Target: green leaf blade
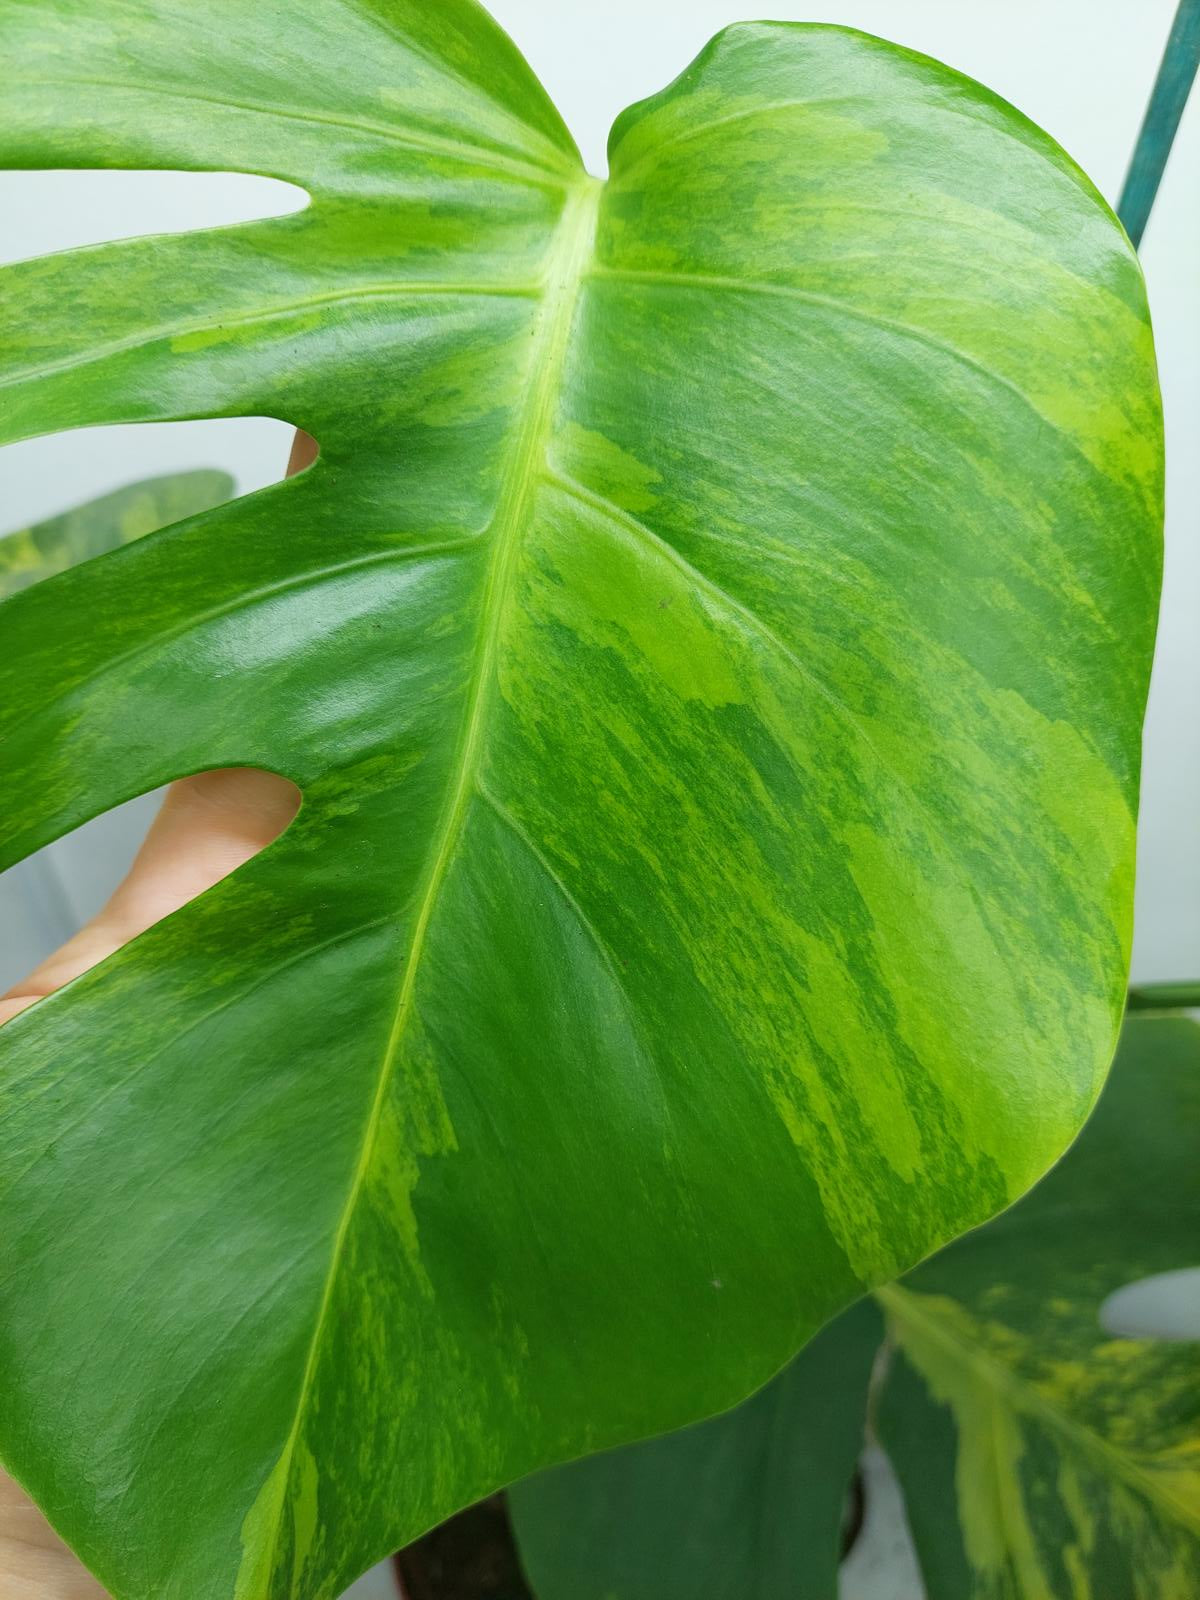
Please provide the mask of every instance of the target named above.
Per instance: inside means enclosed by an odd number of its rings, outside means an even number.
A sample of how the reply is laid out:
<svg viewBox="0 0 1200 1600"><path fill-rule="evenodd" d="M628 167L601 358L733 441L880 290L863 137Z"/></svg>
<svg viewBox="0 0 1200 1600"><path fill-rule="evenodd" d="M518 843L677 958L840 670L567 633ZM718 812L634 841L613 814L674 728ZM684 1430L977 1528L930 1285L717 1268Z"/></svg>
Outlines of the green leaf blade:
<svg viewBox="0 0 1200 1600"><path fill-rule="evenodd" d="M848 1129L877 1151L897 1202L826 1182L822 1201L864 1281L889 1274L882 1237L938 1233L936 1190L904 1184L921 1142L905 1108L938 1127L947 1185L986 1216L1011 1173L1010 1199L1029 1184L1050 1158L1038 1131L1089 1106L1114 1043L1124 992L1112 980L1129 942L1130 742L1112 731L1139 723L1144 696L1106 646L1117 610L1141 616L1138 653L1148 659L1158 558L1148 544L1131 557L1122 528L1159 517L1158 398L1129 378L1148 369L1150 339L1136 264L1118 226L1061 150L1000 102L937 64L842 30L761 23L727 29L669 90L625 114L615 129L595 280L598 380L583 398L575 479L598 478L611 454L637 489L623 509L652 524L726 613L717 652L745 651L732 676L762 671L800 748L838 749L832 770L792 755L796 780L774 797L782 814L838 820L804 900L819 950L843 943L845 967L828 971L806 952L839 1020L829 1033L771 1041L778 1061L821 1051L852 1064L836 1075L847 1091L823 1113L784 1077L773 1087L819 1176ZM764 945L747 969L738 1015L759 1022L755 994L788 988ZM969 1111L955 1091L944 1113L937 1060L956 1083L961 1059L992 1060ZM1121 589L1084 594L1078 583L1100 529ZM932 956L927 927L911 942L906 908L925 901L955 934ZM1079 629L1093 642L1062 672L1061 642ZM1048 951L1031 984L1019 972L1031 938ZM986 1087L1026 1080L1021 1113ZM1036 836L1010 830L1015 805L1040 815ZM1011 1006L1038 1041L1034 1069L1028 1040L1000 1020ZM927 983L957 999L931 1018ZM820 925L821 904L837 904L837 933ZM823 877L834 854L846 873L836 889ZM646 430L644 412L670 416L670 427ZM785 1009L811 1031L813 1005ZM736 194L740 227L727 225L727 195ZM790 740L772 728L772 743L788 759ZM952 163L930 153L953 140ZM771 226L783 214L802 238ZM1050 206L1055 227L1031 226Z"/></svg>
<svg viewBox="0 0 1200 1600"><path fill-rule="evenodd" d="M219 0L203 16L176 0L146 0L90 7L81 0L59 0L49 18L33 0L15 0L5 12L3 41L17 67L4 86L6 157L13 166L104 165L119 167L228 168L263 173L331 191L368 187L374 172L407 172L414 152L466 169L479 168L539 184L568 182L579 164L575 146L551 102L511 42L473 0L449 0L433 11L414 0L327 0L301 17L286 0L269 0L249 15L230 0ZM91 114L103 107L101 129Z"/></svg>

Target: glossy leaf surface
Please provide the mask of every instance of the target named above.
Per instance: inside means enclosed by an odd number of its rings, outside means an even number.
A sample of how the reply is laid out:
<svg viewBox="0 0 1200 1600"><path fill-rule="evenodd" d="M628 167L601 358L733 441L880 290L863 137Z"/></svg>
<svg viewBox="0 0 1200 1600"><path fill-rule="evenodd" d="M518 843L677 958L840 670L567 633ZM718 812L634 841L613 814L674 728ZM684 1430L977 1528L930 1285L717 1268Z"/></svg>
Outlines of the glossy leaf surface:
<svg viewBox="0 0 1200 1600"><path fill-rule="evenodd" d="M1022 1204L949 1249L883 1296L897 1345L880 1401L878 1427L902 1482L930 1600L1115 1600L1191 1600L1200 1590L1200 1343L1113 1338L1101 1327L1100 1309L1111 1292L1153 1274L1197 1265L1200 1258L1200 1026L1183 1018L1131 1019L1109 1086L1078 1144Z"/></svg>
<svg viewBox="0 0 1200 1600"><path fill-rule="evenodd" d="M883 1328L875 1304L864 1300L821 1330L784 1372L742 1406L702 1424L547 1472L511 1488L508 1498L521 1557L538 1600L779 1600L837 1600L839 1560L848 1490L862 1446L868 1387Z"/></svg>
<svg viewBox="0 0 1200 1600"><path fill-rule="evenodd" d="M48 577L53 576L174 522L219 505L231 496L235 484L229 475L209 468L154 478L122 488L25 529L0 536L0 600Z"/></svg>
<svg viewBox="0 0 1200 1600"><path fill-rule="evenodd" d="M305 185L307 212L195 235L130 241L10 266L0 278L0 438L105 422L270 414L307 428L323 453L302 477L176 525L4 604L0 660L24 691L0 694L5 861L18 859L100 809L185 772L233 764L276 769L304 789L303 811L273 848L3 1033L1 1340L0 1454L120 1600L325 1600L360 1569L462 1504L540 1466L712 1414L762 1384L829 1315L1021 1192L1077 1130L1103 1078L1121 1006L1128 941L1138 745L1159 577L1161 424L1143 287L1132 251L1100 199L1056 146L990 93L927 60L839 29L753 24L724 32L674 85L617 120L607 184L585 176L559 118L511 45L468 1L9 0L0 10L0 162L246 170Z"/></svg>

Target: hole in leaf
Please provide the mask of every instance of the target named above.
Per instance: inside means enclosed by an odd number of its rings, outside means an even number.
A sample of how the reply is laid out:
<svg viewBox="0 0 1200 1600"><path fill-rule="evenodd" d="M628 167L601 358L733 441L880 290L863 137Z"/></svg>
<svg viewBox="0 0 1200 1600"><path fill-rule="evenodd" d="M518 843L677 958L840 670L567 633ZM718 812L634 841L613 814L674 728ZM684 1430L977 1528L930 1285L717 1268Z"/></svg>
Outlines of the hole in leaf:
<svg viewBox="0 0 1200 1600"><path fill-rule="evenodd" d="M82 513L90 502L137 485L179 474L210 473L227 480L220 493L212 482L210 506L258 490L282 479L296 432L291 424L267 416L89 427L21 441L0 448L0 571L17 563L16 546L5 549L5 538L65 514ZM196 503L189 511L160 516L155 527L205 508ZM144 523L150 508L143 502L139 518ZM130 536L152 531L147 524ZM12 592L9 584L0 593Z"/></svg>
<svg viewBox="0 0 1200 1600"><path fill-rule="evenodd" d="M1151 1275L1117 1289L1104 1300L1099 1311L1099 1322L1104 1331L1119 1339L1148 1339L1179 1342L1200 1340L1200 1267L1190 1267Z"/></svg>
<svg viewBox="0 0 1200 1600"><path fill-rule="evenodd" d="M840 1535L840 1559L845 1560L854 1548L863 1530L866 1508L864 1475L861 1466L857 1466L847 1488Z"/></svg>
<svg viewBox="0 0 1200 1600"><path fill-rule="evenodd" d="M298 429L295 434L291 449L286 476L290 477L306 470L316 462L320 453L320 447L317 440L303 430Z"/></svg>
<svg viewBox="0 0 1200 1600"><path fill-rule="evenodd" d="M843 1553L840 1589L847 1593L870 1593L878 1586L881 1573L887 1575L886 1594L912 1596L925 1593L915 1547L899 1482L888 1458L877 1444L869 1442L860 1460L857 1474L862 1496L862 1522L855 1539Z"/></svg>
<svg viewBox="0 0 1200 1600"><path fill-rule="evenodd" d="M178 233L292 215L310 205L307 191L286 181L235 172L70 170L0 172L0 214L5 218L0 264L68 249L137 236Z"/></svg>
<svg viewBox="0 0 1200 1600"><path fill-rule="evenodd" d="M128 869L162 799L162 789L140 796L97 817L0 875L0 994L16 984L99 912Z"/></svg>
<svg viewBox="0 0 1200 1600"><path fill-rule="evenodd" d="M371 1569L353 1584L341 1600L410 1600L401 1588L399 1575L393 1559Z"/></svg>
<svg viewBox="0 0 1200 1600"><path fill-rule="evenodd" d="M0 876L0 970L10 990L0 1001L0 1023L88 970L147 929L193 900L275 842L294 818L302 801L299 789L289 779L252 767L205 771L171 785L156 813L156 795L143 796L93 819Z"/></svg>
<svg viewBox="0 0 1200 1600"><path fill-rule="evenodd" d="M228 474L210 468L169 474L130 485L71 508L57 516L0 537L0 599L120 547L162 527L214 507L233 497L234 481Z"/></svg>

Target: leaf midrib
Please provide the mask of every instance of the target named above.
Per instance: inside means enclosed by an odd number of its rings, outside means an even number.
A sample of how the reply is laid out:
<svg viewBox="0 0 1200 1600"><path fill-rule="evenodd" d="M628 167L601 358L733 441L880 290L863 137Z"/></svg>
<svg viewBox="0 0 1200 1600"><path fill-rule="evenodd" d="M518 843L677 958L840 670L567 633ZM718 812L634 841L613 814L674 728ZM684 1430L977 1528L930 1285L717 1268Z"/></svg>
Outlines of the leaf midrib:
<svg viewBox="0 0 1200 1600"><path fill-rule="evenodd" d="M287 1500L292 1461L311 1394L345 1244L372 1161L395 1064L413 1002L423 949L438 897L461 835L476 781L502 623L523 527L538 483L568 347L578 291L591 255L602 182L583 173L567 197L547 260L541 326L531 343L529 396L492 521L494 546L484 590L474 666L452 786L431 850L430 863L403 965L393 1020L348 1194L338 1225L291 1427L275 1470L282 1481L272 1529L269 1561L258 1569L269 1582L274 1570L280 1527Z"/></svg>

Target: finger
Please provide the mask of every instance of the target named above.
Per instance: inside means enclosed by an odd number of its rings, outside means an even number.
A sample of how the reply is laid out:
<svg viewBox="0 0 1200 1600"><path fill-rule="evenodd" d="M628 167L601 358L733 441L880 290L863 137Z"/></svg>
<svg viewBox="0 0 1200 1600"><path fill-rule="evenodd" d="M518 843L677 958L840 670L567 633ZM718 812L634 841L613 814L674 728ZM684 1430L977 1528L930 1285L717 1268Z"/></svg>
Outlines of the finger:
<svg viewBox="0 0 1200 1600"><path fill-rule="evenodd" d="M50 1595L56 1600L105 1600L104 1592L51 1529L35 1506L13 1481L0 1472L0 1570L4 1600L46 1600Z"/></svg>
<svg viewBox="0 0 1200 1600"><path fill-rule="evenodd" d="M319 448L316 440L306 432L298 429L294 438L286 476L292 476L308 467L317 459Z"/></svg>
<svg viewBox="0 0 1200 1600"><path fill-rule="evenodd" d="M110 933L122 944L214 885L274 841L296 815L301 793L289 780L257 769L237 768L205 772L172 784L130 871L102 913Z"/></svg>
<svg viewBox="0 0 1200 1600"><path fill-rule="evenodd" d="M99 914L0 1001L0 1024L78 976L233 872L278 837L294 817L300 804L300 792L287 778L255 769L216 769L172 784L127 876Z"/></svg>

